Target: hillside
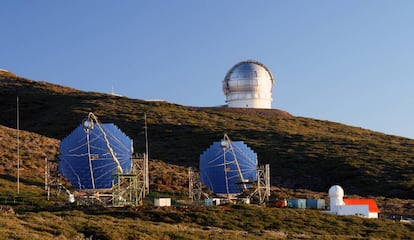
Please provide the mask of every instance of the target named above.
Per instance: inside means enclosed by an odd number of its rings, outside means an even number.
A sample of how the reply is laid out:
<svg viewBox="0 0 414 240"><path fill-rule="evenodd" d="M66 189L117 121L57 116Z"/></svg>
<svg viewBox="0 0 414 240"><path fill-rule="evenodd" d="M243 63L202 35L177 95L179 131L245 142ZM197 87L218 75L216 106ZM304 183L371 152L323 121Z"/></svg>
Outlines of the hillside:
<svg viewBox="0 0 414 240"><path fill-rule="evenodd" d="M377 221L355 217L341 217L310 210L278 209L239 205L209 208L191 207L160 209L148 207L127 209L121 208L88 208L64 205L64 198L60 204L54 200L48 202L43 188L44 156L56 154L59 141L35 133L20 131L22 165L20 195L15 195L16 187L16 130L0 126L1 145L0 174L0 239L208 239L316 239L366 239L370 238L381 239L408 239L414 229L414 225L390 224L391 220L384 219ZM152 160L150 166L152 191L166 192L171 196L178 196L185 198L182 194L186 192L186 168ZM378 199L382 209L401 214L414 214L411 202L393 199ZM278 189L288 196L302 197L312 193L300 191L293 192L286 189Z"/></svg>
<svg viewBox="0 0 414 240"><path fill-rule="evenodd" d="M187 166L197 166L199 154L213 142L219 140L226 131L233 140L243 140L257 152L261 164L270 163L272 168L272 196L296 198L319 197L326 198L326 192L330 185L337 183L342 185L348 194L374 195L384 216L389 214L396 215L414 216L413 185L413 140L379 133L331 122L292 116L288 112L277 110L266 110L188 107L162 102L152 102L81 91L44 82L39 82L10 75L4 75L0 74L0 200L0 239L221 239L410 239L414 230L414 224L395 223L386 219L373 220L356 217L342 217L311 210L281 209L254 206L236 205L209 208L193 207L178 207L163 209L149 207L135 208L107 208L67 205L62 194L60 200L53 196L53 201L47 201L44 185L44 158L57 155L59 141L76 127L89 111L93 111L103 122L113 122L135 140L135 147L139 152L144 150L143 138L144 112L148 116L150 143L150 185L152 197L165 194L174 199L185 199L187 190ZM20 184L21 194L16 195L16 98L18 94L20 103L20 139L21 165Z"/></svg>
<svg viewBox="0 0 414 240"><path fill-rule="evenodd" d="M168 163L184 166L198 166L198 156L213 142L220 139L225 132L234 140L243 140L258 153L260 164L271 163L272 184L282 187L325 192L333 184L340 184L350 194L381 196L414 199L414 140L380 133L332 122L293 116L284 111L276 110L268 110L190 107L162 102L152 102L92 92L85 92L44 82L40 82L13 76L4 76L0 74L0 112L0 124L12 128L16 128L16 96L19 95L20 109L21 129L57 139L61 139L73 130L90 111L94 112L102 122L114 122L135 141L135 148L139 152L144 150L143 136L144 113L147 113L151 158L160 159Z"/></svg>

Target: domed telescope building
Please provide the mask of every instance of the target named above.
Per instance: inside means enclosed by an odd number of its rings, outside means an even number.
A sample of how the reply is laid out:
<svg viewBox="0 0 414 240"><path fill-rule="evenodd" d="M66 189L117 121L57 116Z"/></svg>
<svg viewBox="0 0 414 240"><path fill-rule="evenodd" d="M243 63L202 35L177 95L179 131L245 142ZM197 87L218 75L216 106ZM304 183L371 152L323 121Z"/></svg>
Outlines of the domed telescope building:
<svg viewBox="0 0 414 240"><path fill-rule="evenodd" d="M247 61L242 61L233 66L227 73L223 81L223 89L228 107L239 108L253 108L270 109L272 101L272 90L274 83L274 79L270 70L263 64L257 61L251 60L245 60Z"/></svg>

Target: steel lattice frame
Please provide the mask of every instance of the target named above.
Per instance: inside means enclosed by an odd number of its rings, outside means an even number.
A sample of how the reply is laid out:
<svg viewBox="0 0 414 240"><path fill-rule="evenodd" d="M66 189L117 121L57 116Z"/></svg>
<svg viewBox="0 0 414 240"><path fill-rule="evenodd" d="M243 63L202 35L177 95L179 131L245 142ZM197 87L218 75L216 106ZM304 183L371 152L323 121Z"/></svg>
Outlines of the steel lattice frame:
<svg viewBox="0 0 414 240"><path fill-rule="evenodd" d="M263 204L264 202L269 200L270 194L270 165L268 164L264 164L266 165L262 165L257 168L257 188L255 192L256 192L259 198L259 204Z"/></svg>
<svg viewBox="0 0 414 240"><path fill-rule="evenodd" d="M148 176L147 178L148 173L147 166L148 166L146 156L140 158L136 158L132 159L133 166L131 172L127 173L116 173L114 176L112 191L112 206L124 206L128 205L137 206L141 205L144 198L148 193L147 187Z"/></svg>

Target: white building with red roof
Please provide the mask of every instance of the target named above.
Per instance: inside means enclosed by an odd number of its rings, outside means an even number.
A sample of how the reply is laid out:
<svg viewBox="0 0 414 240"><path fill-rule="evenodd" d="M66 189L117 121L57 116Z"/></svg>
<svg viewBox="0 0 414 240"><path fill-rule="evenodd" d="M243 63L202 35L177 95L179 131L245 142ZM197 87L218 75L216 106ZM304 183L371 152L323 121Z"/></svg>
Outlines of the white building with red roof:
<svg viewBox="0 0 414 240"><path fill-rule="evenodd" d="M380 211L374 199L350 199L344 198L344 190L338 185L334 185L329 189L330 205L330 212L335 214L342 215L354 215L369 218L378 218L378 214Z"/></svg>

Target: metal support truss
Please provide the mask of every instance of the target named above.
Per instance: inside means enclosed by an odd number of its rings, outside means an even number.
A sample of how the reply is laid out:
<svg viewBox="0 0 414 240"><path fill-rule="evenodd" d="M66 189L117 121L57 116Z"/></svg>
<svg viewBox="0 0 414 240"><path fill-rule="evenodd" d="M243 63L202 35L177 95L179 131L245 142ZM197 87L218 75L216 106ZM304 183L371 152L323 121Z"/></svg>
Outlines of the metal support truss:
<svg viewBox="0 0 414 240"><path fill-rule="evenodd" d="M47 200L51 200L50 199L51 194L53 194L57 200L62 192L68 196L66 196L69 203L73 203L75 201L74 196L65 186L61 184L59 180L58 165L58 160L56 159L51 159L45 158L45 190L47 193Z"/></svg>
<svg viewBox="0 0 414 240"><path fill-rule="evenodd" d="M264 164L266 165L262 165L257 168L257 182L256 189L251 193L249 197L252 198L255 196L257 196L260 205L265 203L265 201L268 201L270 196L270 165L268 164Z"/></svg>
<svg viewBox="0 0 414 240"><path fill-rule="evenodd" d="M192 201L196 201L200 200L202 196L205 198L209 198L209 196L205 193L202 190L202 184L200 181L199 177L199 173L195 171L194 170L192 167L189 167L188 169L189 183L189 199Z"/></svg>
<svg viewBox="0 0 414 240"><path fill-rule="evenodd" d="M263 165L265 166L262 165L258 167L257 172L257 188L259 199L259 204L263 204L264 202L269 200L270 194L270 165L268 164Z"/></svg>
<svg viewBox="0 0 414 240"><path fill-rule="evenodd" d="M136 206L142 205L143 198L148 194L147 186L149 186L148 182L148 166L146 156L144 156L132 159L132 170L128 173L119 173L119 172L114 175L112 191L112 202L113 206L125 206L129 205Z"/></svg>
<svg viewBox="0 0 414 240"><path fill-rule="evenodd" d="M58 196L60 192L60 188L58 186L60 185L58 181L58 174L57 176L58 171L57 169L58 165L57 161L58 160L45 158L45 190L47 193L47 200L50 200L51 191Z"/></svg>

